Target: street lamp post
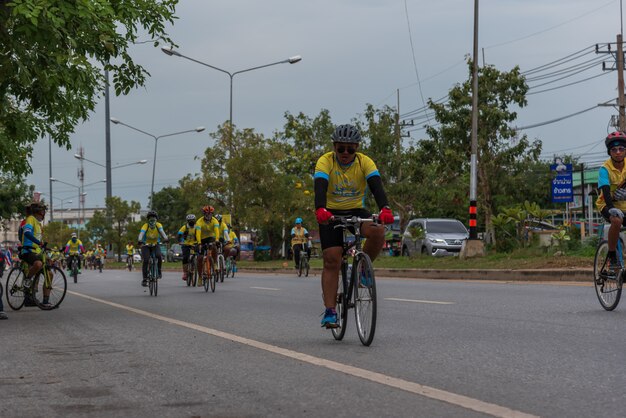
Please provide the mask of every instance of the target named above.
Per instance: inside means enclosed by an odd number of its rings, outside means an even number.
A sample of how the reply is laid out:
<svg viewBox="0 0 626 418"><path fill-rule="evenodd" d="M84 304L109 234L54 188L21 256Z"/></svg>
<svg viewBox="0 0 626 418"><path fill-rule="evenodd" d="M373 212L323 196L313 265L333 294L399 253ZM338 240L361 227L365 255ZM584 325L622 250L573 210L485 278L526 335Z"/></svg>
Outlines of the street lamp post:
<svg viewBox="0 0 626 418"><path fill-rule="evenodd" d="M116 167L111 167L111 170L115 169L129 166L134 165L142 165L147 163L148 161L144 159L135 162L124 164L114 166ZM92 160L88 159L83 156L79 154L73 154L76 159L87 161L94 164L104 168L108 167L107 166Z"/></svg>
<svg viewBox="0 0 626 418"><path fill-rule="evenodd" d="M50 182L56 182L64 184L72 187L76 187L78 192L78 206L79 204L78 211L79 211L78 218L79 227L78 228L78 235L80 238L80 230L82 225L84 214L81 218L81 210L80 205L82 196L86 195L86 193L83 193L84 188L95 184L102 183L106 183L108 179L104 179L81 186L70 183L56 179L57 178L50 177ZM84 206L83 209L84 212Z"/></svg>
<svg viewBox="0 0 626 418"><path fill-rule="evenodd" d="M294 64L301 61L302 59L300 55L293 56L287 59L263 65L257 66L234 72L230 72L221 68L208 64L184 55L172 49L162 48L161 49L167 56L174 56L181 57L205 66L226 74L230 77L230 96L229 127L230 131L229 144L229 151L232 156L232 137L233 115L233 80L235 75L275 65L287 63L290 64Z"/></svg>
<svg viewBox="0 0 626 418"><path fill-rule="evenodd" d="M127 124L113 117L109 119L112 123L122 125L141 133L151 137L155 140L154 154L153 161L153 169L152 174L151 187L150 200L151 198L150 206L153 207L154 187L155 171L157 151L158 140L162 138L193 132L201 132L206 129L203 127L198 127L194 129L186 130L157 136Z"/></svg>

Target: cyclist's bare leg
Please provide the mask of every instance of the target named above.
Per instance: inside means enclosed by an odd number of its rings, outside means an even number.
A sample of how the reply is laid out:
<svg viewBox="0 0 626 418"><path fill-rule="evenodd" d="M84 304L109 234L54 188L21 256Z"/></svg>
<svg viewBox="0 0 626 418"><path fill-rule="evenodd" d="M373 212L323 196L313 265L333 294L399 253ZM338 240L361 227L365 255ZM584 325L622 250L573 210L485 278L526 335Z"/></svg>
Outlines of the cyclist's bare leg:
<svg viewBox="0 0 626 418"><path fill-rule="evenodd" d="M34 262L29 269L27 278L32 278L40 271L43 266L43 265L42 261L38 260Z"/></svg>
<svg viewBox="0 0 626 418"><path fill-rule="evenodd" d="M363 250L370 258L373 262L381 251L383 247L384 243L384 232L385 234L384 226L382 225L375 224L371 222L367 222L362 225L361 229L361 233L363 237L367 238L364 245Z"/></svg>
<svg viewBox="0 0 626 418"><path fill-rule="evenodd" d="M342 247L331 247L323 250L323 269L321 277L324 304L326 308L335 308L337 296L339 273L341 267L342 253Z"/></svg>

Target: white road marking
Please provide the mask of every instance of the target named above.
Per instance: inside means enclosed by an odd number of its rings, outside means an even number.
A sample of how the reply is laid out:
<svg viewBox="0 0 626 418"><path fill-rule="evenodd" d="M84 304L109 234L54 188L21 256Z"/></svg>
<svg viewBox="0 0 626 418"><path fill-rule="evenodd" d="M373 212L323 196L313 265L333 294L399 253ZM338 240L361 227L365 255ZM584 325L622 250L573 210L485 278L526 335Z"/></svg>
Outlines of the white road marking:
<svg viewBox="0 0 626 418"><path fill-rule="evenodd" d="M278 291L281 289L275 288L259 287L249 287L252 289L269 290L274 291Z"/></svg>
<svg viewBox="0 0 626 418"><path fill-rule="evenodd" d="M313 365L344 373L348 375L371 381L383 385L444 402L464 408L497 417L536 418L536 416L502 406L420 384L402 379L389 376L379 373L298 352L217 330L153 313L91 296L68 290L70 294L140 315L214 336Z"/></svg>
<svg viewBox="0 0 626 418"><path fill-rule="evenodd" d="M422 300L403 299L399 298L384 298L384 300L396 301L405 302L421 303L430 304L435 304L448 305L455 304L455 302L434 301Z"/></svg>

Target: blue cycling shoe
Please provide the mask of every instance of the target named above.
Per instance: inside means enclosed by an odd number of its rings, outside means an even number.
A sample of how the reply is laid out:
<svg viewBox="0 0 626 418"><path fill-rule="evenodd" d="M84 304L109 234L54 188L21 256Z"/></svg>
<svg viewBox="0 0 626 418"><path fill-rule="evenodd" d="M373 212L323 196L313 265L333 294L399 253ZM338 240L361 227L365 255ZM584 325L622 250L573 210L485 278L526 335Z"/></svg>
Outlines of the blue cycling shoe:
<svg viewBox="0 0 626 418"><path fill-rule="evenodd" d="M323 318L321 321L321 326L326 328L328 329L332 328L336 328L339 326L338 323L336 310L333 308L326 308L324 313L323 314Z"/></svg>

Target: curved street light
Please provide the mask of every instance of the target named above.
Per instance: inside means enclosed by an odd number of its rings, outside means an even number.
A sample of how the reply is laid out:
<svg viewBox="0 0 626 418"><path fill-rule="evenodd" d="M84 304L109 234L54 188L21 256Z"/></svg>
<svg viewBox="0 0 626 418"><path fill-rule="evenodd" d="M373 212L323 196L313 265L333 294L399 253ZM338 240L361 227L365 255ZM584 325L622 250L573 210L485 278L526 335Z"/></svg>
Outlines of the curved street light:
<svg viewBox="0 0 626 418"><path fill-rule="evenodd" d="M150 197L151 201L150 204L151 208L153 204L154 190L154 184L155 174L156 160L158 140L162 138L193 132L202 132L206 128L201 126L196 128L167 134L157 136L150 133L137 128L131 125L125 123L117 119L118 118L111 117L110 120L112 123L122 125L141 133L151 137L155 140L154 156L153 161L153 166Z"/></svg>
<svg viewBox="0 0 626 418"><path fill-rule="evenodd" d="M229 127L232 136L233 114L233 79L235 75L279 64L294 64L299 62L303 59L300 55L296 55L283 60L263 65L253 67L233 72L231 72L184 55L172 49L161 48L162 52L169 56L174 56L181 57L226 74L230 77L230 102L229 123ZM232 155L232 138L229 138L229 150Z"/></svg>

